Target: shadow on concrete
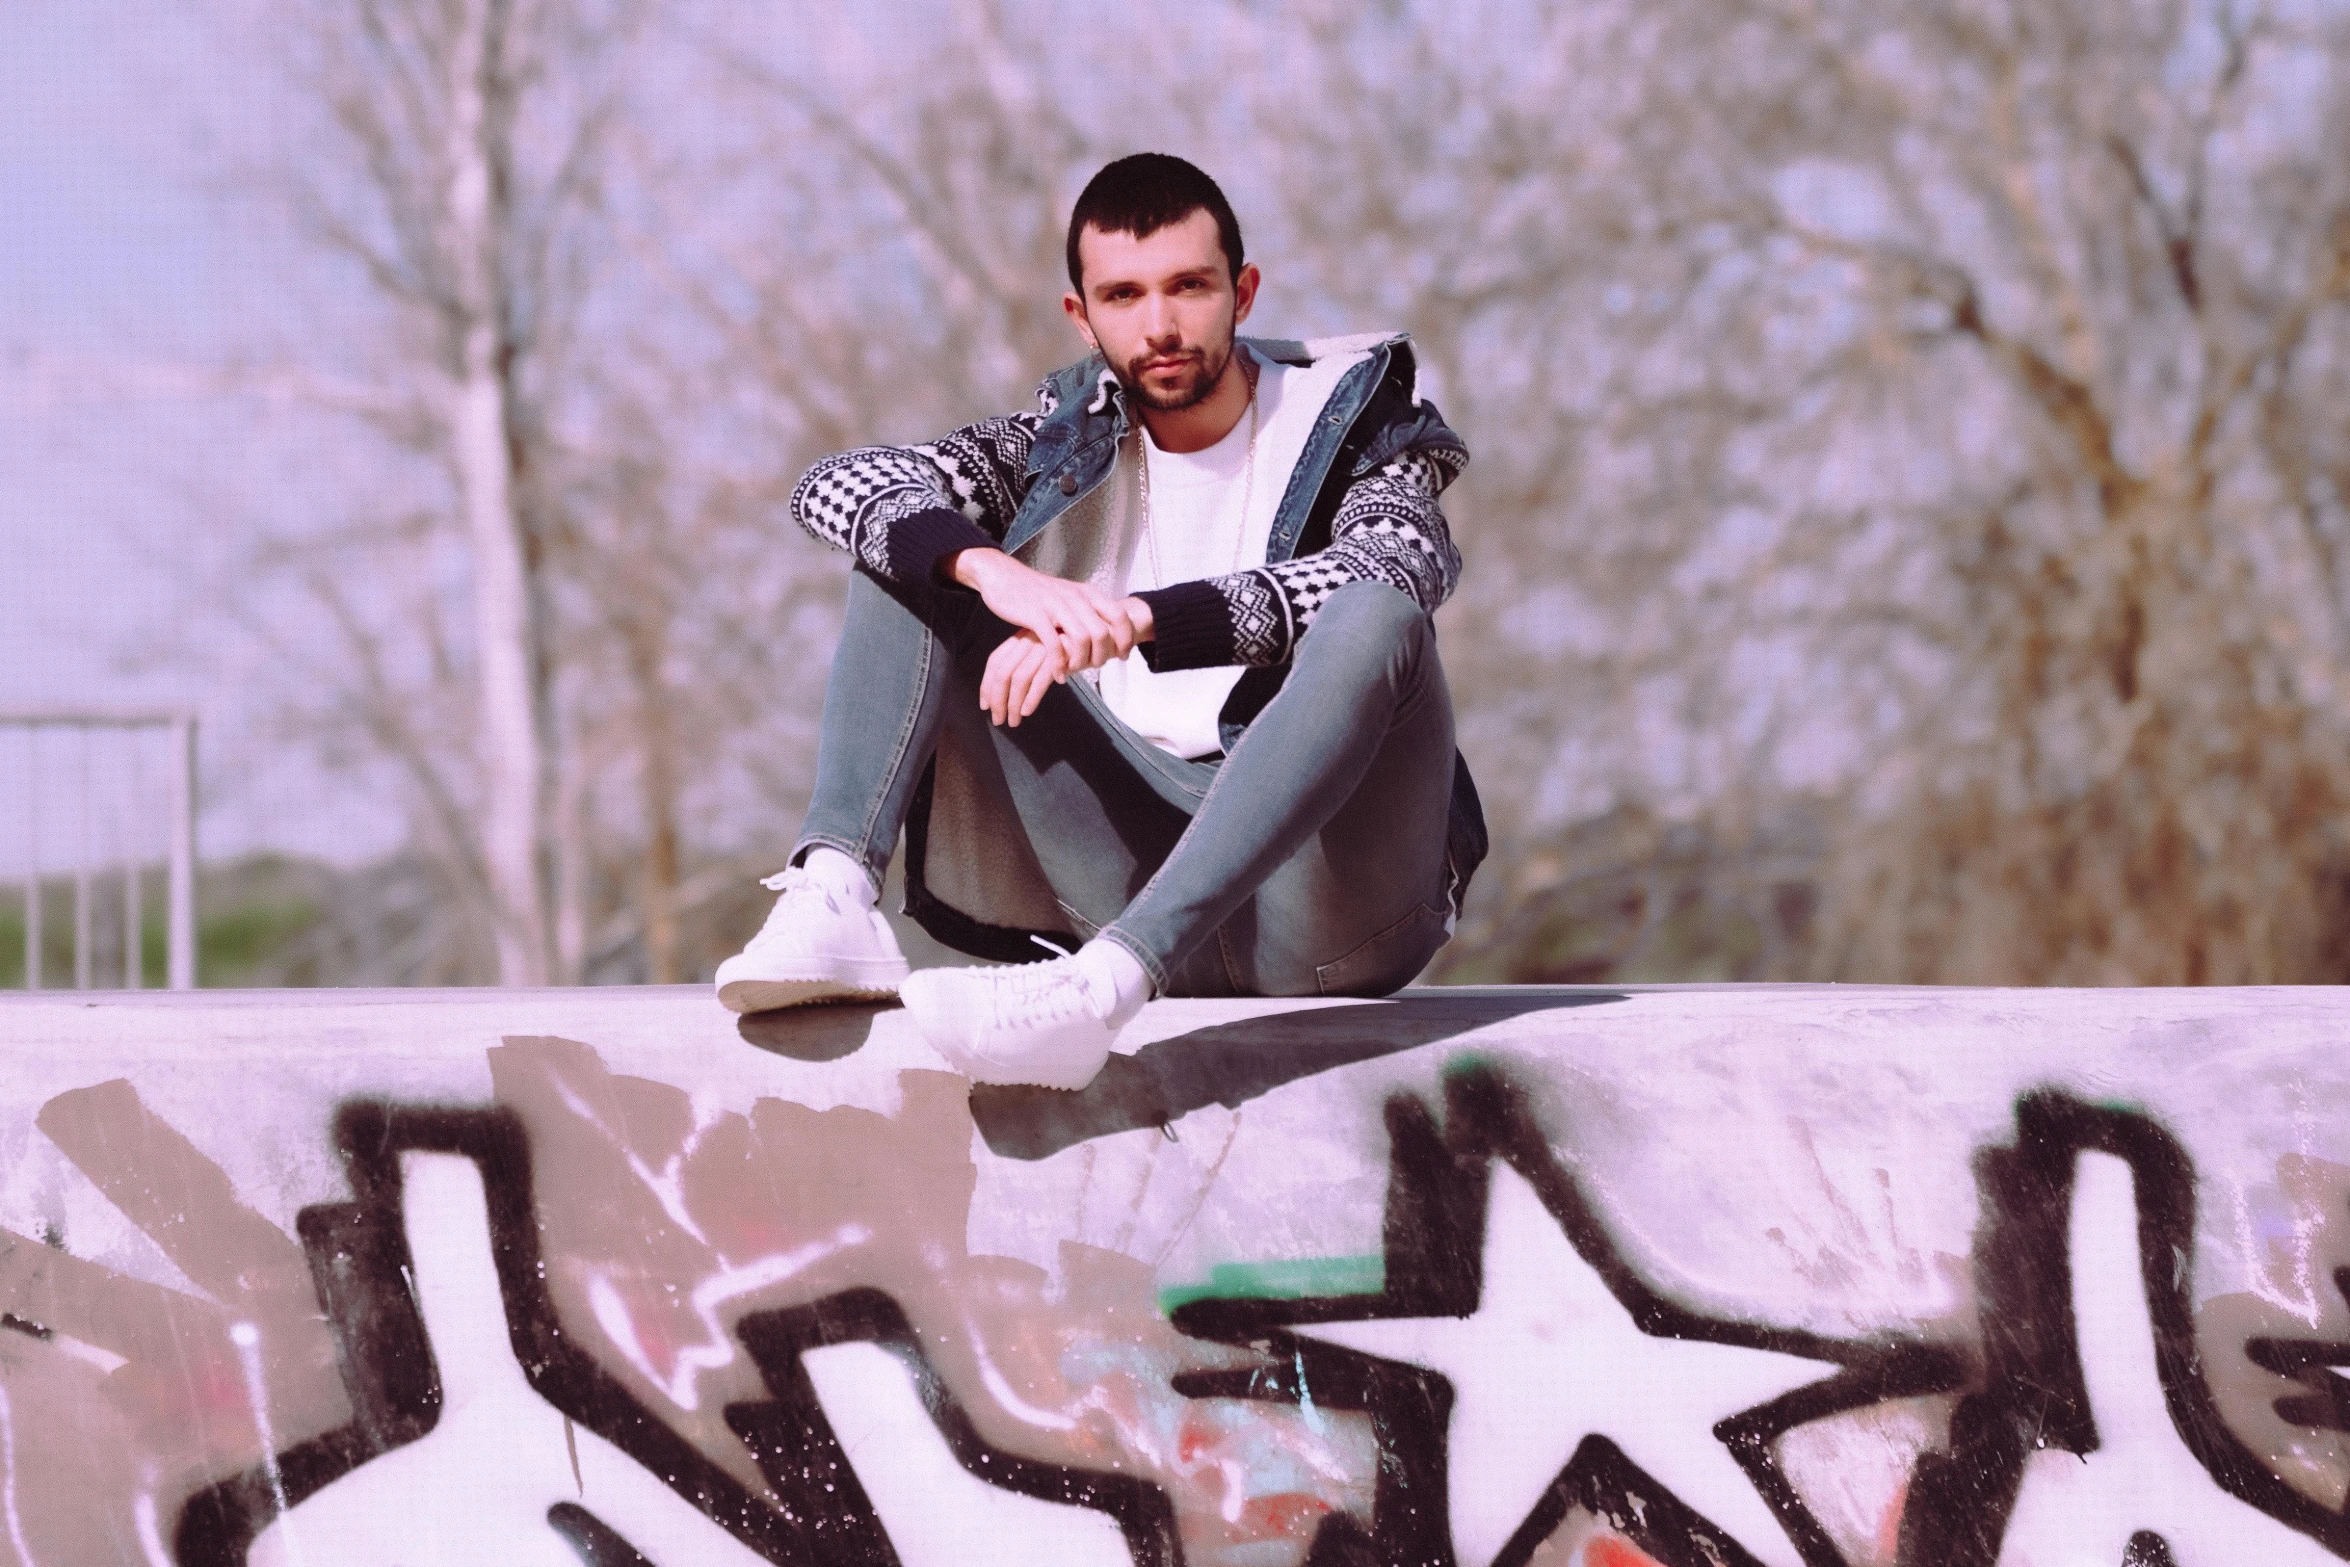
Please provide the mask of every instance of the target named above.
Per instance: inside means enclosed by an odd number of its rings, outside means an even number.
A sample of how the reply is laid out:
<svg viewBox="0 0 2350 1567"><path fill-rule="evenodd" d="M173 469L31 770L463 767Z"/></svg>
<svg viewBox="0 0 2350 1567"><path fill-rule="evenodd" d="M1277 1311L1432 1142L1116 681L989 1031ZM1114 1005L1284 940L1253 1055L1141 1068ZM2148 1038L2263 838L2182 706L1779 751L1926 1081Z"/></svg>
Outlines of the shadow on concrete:
<svg viewBox="0 0 2350 1567"><path fill-rule="evenodd" d="M785 1008L743 1015L738 1021L738 1033L747 1043L770 1053L809 1063L832 1062L852 1054L867 1042L876 1016L897 1006L894 1001L880 1004L841 1003Z"/></svg>
<svg viewBox="0 0 2350 1567"><path fill-rule="evenodd" d="M1039 1160L1094 1137L1166 1124L1214 1102L1232 1108L1284 1085L1321 1072L1450 1039L1486 1025L1533 1013L1584 1007L1629 999L1622 991L1498 990L1459 996L1420 994L1384 1002L1305 1010L1203 1028L1150 1044L1131 1056L1114 1055L1094 1082L1078 1093L1022 1086L977 1086L970 1095L970 1110L989 1148L1000 1157Z"/></svg>

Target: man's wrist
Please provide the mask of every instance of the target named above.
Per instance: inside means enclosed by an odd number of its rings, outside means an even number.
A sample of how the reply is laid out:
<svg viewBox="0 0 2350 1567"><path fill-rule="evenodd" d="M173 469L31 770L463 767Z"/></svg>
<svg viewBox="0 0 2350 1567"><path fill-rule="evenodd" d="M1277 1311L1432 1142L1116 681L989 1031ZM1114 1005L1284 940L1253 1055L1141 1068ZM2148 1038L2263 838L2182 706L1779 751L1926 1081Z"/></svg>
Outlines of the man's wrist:
<svg viewBox="0 0 2350 1567"><path fill-rule="evenodd" d="M1128 596L1123 603L1138 643L1155 641L1155 625L1150 603L1138 596Z"/></svg>
<svg viewBox="0 0 2350 1567"><path fill-rule="evenodd" d="M969 547L957 551L943 558L940 563L942 573L955 583L976 590L980 589L987 575L996 568L996 562L1009 562L1012 558L1002 550L992 547Z"/></svg>

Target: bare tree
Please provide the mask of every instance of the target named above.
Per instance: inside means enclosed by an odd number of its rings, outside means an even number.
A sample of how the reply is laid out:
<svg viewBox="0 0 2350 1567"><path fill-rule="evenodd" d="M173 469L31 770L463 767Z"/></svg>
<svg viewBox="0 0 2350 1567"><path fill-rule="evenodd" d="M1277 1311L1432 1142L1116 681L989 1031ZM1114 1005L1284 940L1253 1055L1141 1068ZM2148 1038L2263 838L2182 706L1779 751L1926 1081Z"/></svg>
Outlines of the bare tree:
<svg viewBox="0 0 2350 1567"><path fill-rule="evenodd" d="M2345 519L2318 475L2324 421L2304 417L2301 391L2337 376L2350 287L2350 182L2329 152L2347 128L2339 22L2249 5L2116 5L1754 9L1736 13L1766 86L1732 123L1778 176L1790 256L1834 268L1856 315L1826 364L1857 393L1829 434L1899 452L1866 464L1872 517L1921 589L1904 604L1852 596L1843 610L1902 616L1910 676L1874 780L1883 790L1839 847L1830 884L1827 970L1926 978L2229 983L2340 977L2344 967L2342 810L2350 750L2340 702L2350 625L2334 558ZM1901 463L1937 470L1932 486L1900 494ZM1785 187L1793 170L1817 182L1810 202Z"/></svg>
<svg viewBox="0 0 2350 1567"><path fill-rule="evenodd" d="M554 615L562 536L555 428L578 311L589 287L590 240L616 92L608 72L635 19L634 5L538 0L349 0L307 17L294 70L321 110L321 135L288 159L281 181L305 233L355 265L382 311L381 349L367 369L381 390L361 410L393 447L424 459L410 475L417 506L400 517L276 542L264 558L286 562L334 629L343 653L345 711L406 775L461 905L474 910L494 949L500 982L532 985L579 972L584 880L567 851ZM444 571L452 557L463 564L460 606Z"/></svg>

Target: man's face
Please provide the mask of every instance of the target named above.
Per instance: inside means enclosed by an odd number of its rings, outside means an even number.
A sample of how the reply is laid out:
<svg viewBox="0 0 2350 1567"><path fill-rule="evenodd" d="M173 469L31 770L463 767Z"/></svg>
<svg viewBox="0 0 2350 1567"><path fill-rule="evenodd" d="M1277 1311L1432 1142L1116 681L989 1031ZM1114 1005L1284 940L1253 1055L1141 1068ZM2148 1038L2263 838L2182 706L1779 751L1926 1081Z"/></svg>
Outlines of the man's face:
<svg viewBox="0 0 2350 1567"><path fill-rule="evenodd" d="M1065 295L1064 307L1090 346L1101 353L1128 393L1148 409L1171 412L1193 407L1211 394L1231 362L1236 325L1248 317L1258 282L1257 268L1249 264L1233 279L1212 215L1202 209L1143 238L1088 226L1081 231L1078 245L1083 292Z"/></svg>

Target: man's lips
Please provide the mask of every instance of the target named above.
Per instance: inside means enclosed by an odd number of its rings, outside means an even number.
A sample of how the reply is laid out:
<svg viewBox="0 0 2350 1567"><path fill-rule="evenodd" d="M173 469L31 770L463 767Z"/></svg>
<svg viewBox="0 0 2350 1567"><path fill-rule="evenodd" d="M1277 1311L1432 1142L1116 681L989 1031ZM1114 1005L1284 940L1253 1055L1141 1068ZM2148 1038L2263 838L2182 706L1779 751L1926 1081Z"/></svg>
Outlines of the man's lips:
<svg viewBox="0 0 2350 1567"><path fill-rule="evenodd" d="M1140 367L1140 374L1146 374L1174 370L1188 367L1197 362L1200 356L1192 353L1173 357L1157 358L1145 361Z"/></svg>

